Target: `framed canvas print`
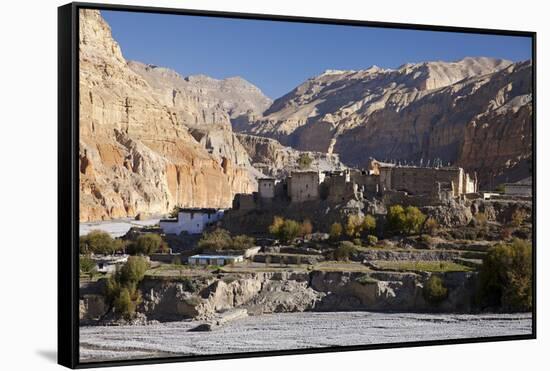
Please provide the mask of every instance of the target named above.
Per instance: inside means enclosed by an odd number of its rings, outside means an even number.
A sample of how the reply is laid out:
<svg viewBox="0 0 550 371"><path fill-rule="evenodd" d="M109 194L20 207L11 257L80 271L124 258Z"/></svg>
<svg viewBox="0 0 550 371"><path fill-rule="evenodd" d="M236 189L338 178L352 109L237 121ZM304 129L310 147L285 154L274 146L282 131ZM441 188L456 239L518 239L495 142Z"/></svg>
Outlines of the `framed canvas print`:
<svg viewBox="0 0 550 371"><path fill-rule="evenodd" d="M198 360L535 338L535 32L466 28L77 3L59 7L59 362L69 368Z"/></svg>

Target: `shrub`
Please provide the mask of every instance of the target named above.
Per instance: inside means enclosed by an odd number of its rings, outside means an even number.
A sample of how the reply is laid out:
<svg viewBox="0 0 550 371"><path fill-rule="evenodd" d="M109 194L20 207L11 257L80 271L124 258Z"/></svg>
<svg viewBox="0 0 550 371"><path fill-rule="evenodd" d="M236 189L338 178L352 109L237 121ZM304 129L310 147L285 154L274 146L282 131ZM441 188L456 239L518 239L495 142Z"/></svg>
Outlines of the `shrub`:
<svg viewBox="0 0 550 371"><path fill-rule="evenodd" d="M439 228L439 223L432 217L428 217L425 222L423 228L424 232L434 237L437 233Z"/></svg>
<svg viewBox="0 0 550 371"><path fill-rule="evenodd" d="M283 218L279 216L275 216L272 223L269 227L268 229L270 234L275 235L275 236L278 234L284 223L284 218Z"/></svg>
<svg viewBox="0 0 550 371"><path fill-rule="evenodd" d="M128 319L132 318L135 314L136 308L141 302L141 295L139 290L135 289L131 290L130 288L125 287L121 289L119 295L115 299L113 303L114 308L116 312Z"/></svg>
<svg viewBox="0 0 550 371"><path fill-rule="evenodd" d="M300 223L290 219L285 219L276 216L273 222L269 228L269 232L275 236L283 242L289 242L293 240L300 234L301 228Z"/></svg>
<svg viewBox="0 0 550 371"><path fill-rule="evenodd" d="M297 163L300 169L304 170L309 168L311 165L313 161L313 160L309 155L308 153L301 153L298 158Z"/></svg>
<svg viewBox="0 0 550 371"><path fill-rule="evenodd" d="M166 244L158 234L148 233L149 234L140 235L135 242L129 244L126 249L127 253L131 255L150 255L154 253L167 250Z"/></svg>
<svg viewBox="0 0 550 371"><path fill-rule="evenodd" d="M406 222L406 217L404 208L400 205L394 205L389 208L387 215L387 221L389 229L393 231L397 232L404 231Z"/></svg>
<svg viewBox="0 0 550 371"><path fill-rule="evenodd" d="M420 232L422 226L426 220L426 216L416 207L412 206L408 206L405 210L405 222L406 232L409 234L416 234Z"/></svg>
<svg viewBox="0 0 550 371"><path fill-rule="evenodd" d="M497 307L507 311L530 311L532 308L532 246L530 242L523 240L516 239L509 243L499 244L491 248L485 257L480 270L479 279L479 285L477 297L479 303L482 308L493 307Z"/></svg>
<svg viewBox="0 0 550 371"><path fill-rule="evenodd" d="M378 242L378 238L376 236L372 235L368 235L367 238L368 244L372 246L376 245Z"/></svg>
<svg viewBox="0 0 550 371"><path fill-rule="evenodd" d="M80 256L79 261L80 272L86 274L87 274L92 278L97 273L97 269L96 264L94 260L87 256Z"/></svg>
<svg viewBox="0 0 550 371"><path fill-rule="evenodd" d="M128 319L134 315L136 307L141 301L141 294L137 288L138 284L144 277L145 273L149 266L148 262L144 257L136 256L130 256L128 260L121 268L117 268L116 272L107 281L105 291L105 295L108 301L114 308L116 312Z"/></svg>
<svg viewBox="0 0 550 371"><path fill-rule="evenodd" d="M250 237L246 235L239 235L234 237L233 236L231 243L231 249L238 250L245 250L254 246L255 241L254 238Z"/></svg>
<svg viewBox="0 0 550 371"><path fill-rule="evenodd" d="M356 279L356 283L357 282L364 285L369 284L375 284L379 282L378 280L374 278L367 274L363 274Z"/></svg>
<svg viewBox="0 0 550 371"><path fill-rule="evenodd" d="M300 228L300 235L303 236L310 235L313 231L313 226L310 220L308 219L306 219L301 223Z"/></svg>
<svg viewBox="0 0 550 371"><path fill-rule="evenodd" d="M447 297L448 293L448 289L444 286L443 281L441 278L433 274L426 282L424 285L422 293L425 300L432 305L436 305L440 303Z"/></svg>
<svg viewBox="0 0 550 371"><path fill-rule="evenodd" d="M341 237L343 230L343 228L341 224L339 223L333 223L330 228L329 235L330 235L330 239L335 240L339 239Z"/></svg>
<svg viewBox="0 0 550 371"><path fill-rule="evenodd" d="M89 253L110 255L114 253L122 247L122 241L113 239L108 233L99 230L95 230L79 238L79 249L81 254L89 254Z"/></svg>
<svg viewBox="0 0 550 371"><path fill-rule="evenodd" d="M411 234L416 234L420 232L421 228L427 218L417 207L409 206L405 209L400 205L394 205L390 207L387 216L387 220L389 227L393 232Z"/></svg>
<svg viewBox="0 0 550 371"><path fill-rule="evenodd" d="M347 222L345 228L346 235L351 238L357 237L361 235L363 219L358 215L353 214L348 216Z"/></svg>
<svg viewBox="0 0 550 371"><path fill-rule="evenodd" d="M219 228L211 232L204 233L202 237L198 243L198 247L202 250L214 250L214 251L227 249L231 247L233 242L231 238L230 233L226 230Z"/></svg>
<svg viewBox="0 0 550 371"><path fill-rule="evenodd" d="M362 246L362 240L360 238L356 238L354 239L353 240L353 244L360 247Z"/></svg>
<svg viewBox="0 0 550 371"><path fill-rule="evenodd" d="M362 224L362 231L368 233L366 234L371 234L375 232L376 228L376 221L375 217L369 214L367 214L364 218Z"/></svg>
<svg viewBox="0 0 550 371"><path fill-rule="evenodd" d="M126 285L139 283L144 277L145 273L149 269L149 264L147 260L143 257L137 256L130 256L127 261L120 269L117 273L119 275L118 279L120 283Z"/></svg>
<svg viewBox="0 0 550 371"><path fill-rule="evenodd" d="M336 260L343 261L347 261L356 251L354 244L348 241L344 241L339 244L338 248L334 251L334 257Z"/></svg>

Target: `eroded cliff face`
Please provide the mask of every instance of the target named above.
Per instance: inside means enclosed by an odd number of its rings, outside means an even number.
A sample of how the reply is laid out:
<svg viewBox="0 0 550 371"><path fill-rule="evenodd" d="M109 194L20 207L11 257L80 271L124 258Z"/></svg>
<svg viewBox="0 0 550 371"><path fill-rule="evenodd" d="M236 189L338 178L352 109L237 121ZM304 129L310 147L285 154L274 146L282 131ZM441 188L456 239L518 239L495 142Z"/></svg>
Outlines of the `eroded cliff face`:
<svg viewBox="0 0 550 371"><path fill-rule="evenodd" d="M235 193L249 193L256 189L256 181L246 153L231 131L228 114L221 108L204 103L197 97L176 89L168 90L162 86L154 86L142 76L131 69L122 55L119 45L113 39L109 27L97 10L81 10L80 25L80 221L88 221L133 216L139 213L166 213L175 205L199 207L229 207ZM200 139L190 131L191 127L205 130Z"/></svg>
<svg viewBox="0 0 550 371"><path fill-rule="evenodd" d="M383 272L370 273L368 281L363 273L311 271L313 272L271 272L231 275L215 278L190 278L182 282L151 279L146 279L140 284L143 300L138 309L148 320L175 321L186 319L209 319L217 313L237 308L246 309L249 314L259 315L263 314L314 311L335 311L362 310L440 312L471 312L474 308L474 298L476 278L476 273L461 272L447 273L441 277L449 291L448 298L438 305L427 303L423 297L422 289L430 274ZM90 324L96 324L107 318L109 309L101 295L88 293L80 296L80 318Z"/></svg>
<svg viewBox="0 0 550 371"><path fill-rule="evenodd" d="M389 160L427 162L436 159L465 167L469 171L478 171L482 187L499 180L514 181L527 175L532 150L531 145L532 130L531 77L531 62L514 63L504 60L485 58L466 58L456 62L430 62L404 65L395 70L374 67L359 71L329 71L307 81L286 95L276 100L264 115L246 128L246 132L277 139L282 143L301 150L311 150L339 154L343 164L354 166L366 166L369 157Z"/></svg>

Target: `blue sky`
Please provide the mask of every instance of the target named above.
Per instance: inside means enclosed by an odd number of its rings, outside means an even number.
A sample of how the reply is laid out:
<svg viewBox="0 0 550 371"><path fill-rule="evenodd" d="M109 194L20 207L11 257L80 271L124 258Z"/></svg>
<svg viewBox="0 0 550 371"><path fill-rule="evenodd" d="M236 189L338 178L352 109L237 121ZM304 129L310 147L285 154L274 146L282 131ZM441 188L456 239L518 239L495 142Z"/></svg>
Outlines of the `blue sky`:
<svg viewBox="0 0 550 371"><path fill-rule="evenodd" d="M394 68L403 64L435 60L453 61L468 56L485 56L519 61L531 58L531 39L526 37L518 37L362 27L232 19L116 11L102 11L103 16L111 27L114 38L118 41L126 59L167 67L175 70L182 75L205 74L219 79L234 76L241 76L257 86L269 97L276 98L285 94L308 78L319 74L328 69L364 69L374 65L386 68Z"/></svg>

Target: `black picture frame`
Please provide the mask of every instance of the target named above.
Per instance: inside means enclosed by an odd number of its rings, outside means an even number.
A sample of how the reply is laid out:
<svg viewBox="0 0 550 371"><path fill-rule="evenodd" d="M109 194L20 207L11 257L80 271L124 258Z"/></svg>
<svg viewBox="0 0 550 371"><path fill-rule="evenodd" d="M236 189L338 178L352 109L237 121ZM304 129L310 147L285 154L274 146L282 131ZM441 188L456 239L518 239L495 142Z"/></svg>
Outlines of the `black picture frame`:
<svg viewBox="0 0 550 371"><path fill-rule="evenodd" d="M413 24L379 22L355 20L224 12L122 5L74 2L58 8L58 363L69 368L82 368L211 360L349 351L394 348L536 339L537 330L536 295L536 222L533 222L533 298L532 333L525 335L497 336L493 337L452 339L320 348L254 352L231 354L180 356L161 358L139 359L80 363L79 358L79 288L78 284L79 272L78 262L79 213L78 154L79 132L79 60L78 55L79 9L116 10L131 12L200 16L322 24L364 26L384 28L469 33L493 35L520 36L531 38L533 71L532 75L533 133L532 141L533 155L533 220L536 221L536 57L536 32Z"/></svg>

